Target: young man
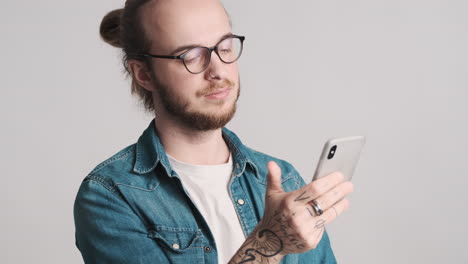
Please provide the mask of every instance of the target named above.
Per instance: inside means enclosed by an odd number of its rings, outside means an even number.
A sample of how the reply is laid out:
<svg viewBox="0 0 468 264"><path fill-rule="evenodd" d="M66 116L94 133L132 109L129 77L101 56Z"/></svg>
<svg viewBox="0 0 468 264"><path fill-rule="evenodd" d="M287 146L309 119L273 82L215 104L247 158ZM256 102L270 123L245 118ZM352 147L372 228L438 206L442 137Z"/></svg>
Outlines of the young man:
<svg viewBox="0 0 468 264"><path fill-rule="evenodd" d="M241 55L244 37L232 34L229 18L219 0L127 0L125 8L108 13L101 25L101 34L106 41L115 46L123 48L125 65L133 80L132 91L140 96L147 109L155 112L155 118L136 143L124 149L99 165L85 178L78 193L75 204L76 243L86 263L336 263L324 226L348 208L349 202L344 197L352 191L352 184L344 181L341 174L335 173L307 185L289 163L252 150L243 145L234 133L224 128L234 115L240 88L237 60Z"/></svg>

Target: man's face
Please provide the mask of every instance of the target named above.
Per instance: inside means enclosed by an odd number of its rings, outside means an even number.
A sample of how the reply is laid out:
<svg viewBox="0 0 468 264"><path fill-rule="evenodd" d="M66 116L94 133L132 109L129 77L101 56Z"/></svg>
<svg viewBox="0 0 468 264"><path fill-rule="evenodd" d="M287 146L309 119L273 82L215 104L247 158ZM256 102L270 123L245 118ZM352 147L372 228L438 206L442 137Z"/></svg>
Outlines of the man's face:
<svg viewBox="0 0 468 264"><path fill-rule="evenodd" d="M193 74L188 71L181 60L153 59L152 63L153 69L152 73L156 114L160 116L164 115L168 118L173 118L188 128L202 131L216 129L224 126L234 115L240 88L237 63L227 64L223 63L213 51L210 64L206 70L198 74ZM143 25L145 32L152 43L149 53L161 55L180 55L188 49L179 49L184 46L195 45L210 47L216 45L222 37L232 32L228 17L218 0L199 0L195 1L179 0L172 0L168 1L153 1L143 9Z"/></svg>

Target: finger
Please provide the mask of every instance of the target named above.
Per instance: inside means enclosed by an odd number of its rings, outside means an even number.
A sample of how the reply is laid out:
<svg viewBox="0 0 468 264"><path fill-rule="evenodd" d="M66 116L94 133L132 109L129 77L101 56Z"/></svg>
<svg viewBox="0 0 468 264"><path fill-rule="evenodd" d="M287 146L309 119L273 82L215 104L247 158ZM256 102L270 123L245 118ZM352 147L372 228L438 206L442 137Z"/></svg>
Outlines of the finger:
<svg viewBox="0 0 468 264"><path fill-rule="evenodd" d="M322 210L325 210L329 208L339 201L343 199L344 197L352 192L353 192L353 184L348 181L346 182L341 183L321 196L314 199L315 203L319 205Z"/></svg>
<svg viewBox="0 0 468 264"><path fill-rule="evenodd" d="M322 215L317 217L317 218L322 219L324 220L326 224L328 224L335 220L336 218L349 208L349 200L345 199L343 199L335 204L327 210L326 209Z"/></svg>
<svg viewBox="0 0 468 264"><path fill-rule="evenodd" d="M326 176L314 181L299 189L295 191L295 197L294 201L302 201L303 203L307 203L322 195L326 192L333 188L340 183L344 181L344 175L339 172L335 172Z"/></svg>
<svg viewBox="0 0 468 264"><path fill-rule="evenodd" d="M267 178L267 183L266 196L270 195L274 193L280 193L284 192L284 191L281 184L281 169L275 162L271 161L267 164L268 173Z"/></svg>

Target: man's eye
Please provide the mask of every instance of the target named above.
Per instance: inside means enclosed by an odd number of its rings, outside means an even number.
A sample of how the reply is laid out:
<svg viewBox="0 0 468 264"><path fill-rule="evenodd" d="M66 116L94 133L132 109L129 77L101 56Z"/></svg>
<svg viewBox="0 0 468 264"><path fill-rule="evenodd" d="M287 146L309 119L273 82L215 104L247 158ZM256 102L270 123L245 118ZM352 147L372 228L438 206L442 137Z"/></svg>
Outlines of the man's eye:
<svg viewBox="0 0 468 264"><path fill-rule="evenodd" d="M197 63L200 61L201 57L200 54L199 56L191 57L186 57L184 60L186 64L190 64Z"/></svg>
<svg viewBox="0 0 468 264"><path fill-rule="evenodd" d="M196 49L193 49L186 54L184 60L187 63L194 63L198 62L203 59L204 53L204 49L198 48L194 48Z"/></svg>
<svg viewBox="0 0 468 264"><path fill-rule="evenodd" d="M228 53L232 52L232 49L231 48L223 48L225 49L221 49L218 51L224 53Z"/></svg>

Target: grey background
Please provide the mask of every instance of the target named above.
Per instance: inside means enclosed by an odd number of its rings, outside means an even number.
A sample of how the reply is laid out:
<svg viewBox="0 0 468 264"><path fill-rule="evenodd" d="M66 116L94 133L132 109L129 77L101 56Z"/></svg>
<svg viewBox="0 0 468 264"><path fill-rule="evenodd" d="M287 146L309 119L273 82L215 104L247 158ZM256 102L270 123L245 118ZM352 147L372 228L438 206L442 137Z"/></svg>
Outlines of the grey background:
<svg viewBox="0 0 468 264"><path fill-rule="evenodd" d="M242 91L238 114L229 126L251 147L285 159L293 163L307 181L311 179L323 142L331 136L367 135L367 144L354 178L355 192L351 197L351 210L328 226L333 246L339 263L468 263L466 224L468 220L465 192L467 187L468 109L468 2L451 0L361 1L229 1L225 3L233 18L235 33L247 35L245 53L241 59ZM2 180L1 255L2 263L81 263L81 256L74 246L73 203L80 182L94 166L120 149L134 142L151 119L129 94L129 80L125 79L117 50L100 41L98 34L99 23L106 12L122 6L124 1L68 1L47 0L43 1L5 1L0 9L2 94L0 98L1 128L0 147Z"/></svg>

